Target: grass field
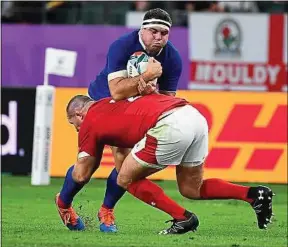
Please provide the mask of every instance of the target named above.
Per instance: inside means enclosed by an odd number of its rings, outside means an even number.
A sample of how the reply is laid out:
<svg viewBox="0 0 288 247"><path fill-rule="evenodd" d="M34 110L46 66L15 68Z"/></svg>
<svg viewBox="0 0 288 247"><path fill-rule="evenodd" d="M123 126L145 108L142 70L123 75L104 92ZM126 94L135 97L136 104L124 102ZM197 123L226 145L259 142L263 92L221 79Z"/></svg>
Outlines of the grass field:
<svg viewBox="0 0 288 247"><path fill-rule="evenodd" d="M63 179L52 179L51 186L35 187L30 186L30 177L15 177L6 175L2 177L2 246L53 247L111 246L140 247L144 246L161 247L199 246L240 247L248 246L263 247L287 247L287 185L270 185L277 195L274 199L274 211L276 215L273 224L265 231L257 229L255 215L251 207L246 203L238 201L190 201L181 197L177 190L175 182L158 182L171 197L198 215L200 220L200 226L197 232L174 236L158 236L157 232L171 225L164 223L171 218L167 215L138 201L127 193L118 204L116 211L117 222L119 231L117 234L104 234L99 231L96 219L96 213L102 201L105 187L105 180L92 180L87 186L76 198L74 205L80 215L84 217L87 227L86 232L70 232L60 221L54 202L54 194L60 190Z"/></svg>

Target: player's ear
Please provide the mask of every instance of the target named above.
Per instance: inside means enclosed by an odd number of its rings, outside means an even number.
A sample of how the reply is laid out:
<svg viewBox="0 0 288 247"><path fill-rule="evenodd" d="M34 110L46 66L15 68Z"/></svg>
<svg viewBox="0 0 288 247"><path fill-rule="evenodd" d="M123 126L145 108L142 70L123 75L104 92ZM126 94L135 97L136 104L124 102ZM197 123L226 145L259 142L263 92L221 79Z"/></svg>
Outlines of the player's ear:
<svg viewBox="0 0 288 247"><path fill-rule="evenodd" d="M82 119L82 115L80 111L76 111L75 114L75 116L80 118L81 119Z"/></svg>

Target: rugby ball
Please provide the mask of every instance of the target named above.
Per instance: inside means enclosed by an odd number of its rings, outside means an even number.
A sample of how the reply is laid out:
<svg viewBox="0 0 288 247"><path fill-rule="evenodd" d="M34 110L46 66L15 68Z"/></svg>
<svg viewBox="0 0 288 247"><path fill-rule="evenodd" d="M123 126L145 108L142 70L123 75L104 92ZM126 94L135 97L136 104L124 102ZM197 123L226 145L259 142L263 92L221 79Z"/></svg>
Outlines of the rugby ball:
<svg viewBox="0 0 288 247"><path fill-rule="evenodd" d="M136 52L131 55L128 61L127 65L127 69L128 77L133 77L138 76L145 72L147 68L149 56L144 52L140 51L141 52Z"/></svg>

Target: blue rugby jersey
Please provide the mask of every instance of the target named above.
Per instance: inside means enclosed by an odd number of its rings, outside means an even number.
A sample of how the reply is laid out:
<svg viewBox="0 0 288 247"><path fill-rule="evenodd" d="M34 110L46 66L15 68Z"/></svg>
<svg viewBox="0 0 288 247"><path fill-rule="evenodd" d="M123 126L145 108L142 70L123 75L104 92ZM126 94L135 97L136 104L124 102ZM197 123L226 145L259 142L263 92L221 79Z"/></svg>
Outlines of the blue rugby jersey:
<svg viewBox="0 0 288 247"><path fill-rule="evenodd" d="M111 96L108 85L108 78L110 80L119 77L127 77L127 72L126 68L128 60L133 53L139 51L145 51L144 46L139 38L139 29L122 36L111 44L108 51L105 68L98 74L95 80L90 83L88 91L89 96L95 100ZM181 74L182 68L182 61L179 53L170 41L168 42L161 52L157 55L153 57L162 64L163 72L160 78L158 78L159 90L173 92L177 90L178 81Z"/></svg>

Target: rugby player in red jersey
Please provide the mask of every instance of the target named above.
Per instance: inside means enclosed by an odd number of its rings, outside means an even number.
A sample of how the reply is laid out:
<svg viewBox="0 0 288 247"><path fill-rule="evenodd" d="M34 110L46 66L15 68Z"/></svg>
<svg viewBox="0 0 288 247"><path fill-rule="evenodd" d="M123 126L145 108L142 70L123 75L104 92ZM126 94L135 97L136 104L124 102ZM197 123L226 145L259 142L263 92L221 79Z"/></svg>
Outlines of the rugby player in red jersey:
<svg viewBox="0 0 288 247"><path fill-rule="evenodd" d="M76 194L89 180L100 164L105 144L122 148L133 148L123 163L118 176L117 183L122 187L141 200L166 212L173 217L173 225L160 233L167 234L179 234L196 230L199 224L197 216L181 207L166 196L161 188L151 182L147 184L144 178L170 165L176 166L176 176L180 193L188 199L236 199L245 201L251 204L257 216L259 228L266 229L271 220L272 214L272 190L264 186L250 187L233 184L220 179L209 179L203 180L203 164L208 152L208 128L206 120L196 109L183 99L157 94L153 94L142 97L138 96L116 102L109 97L95 102L86 96L80 95L73 97L68 104L66 109L69 122L74 125L79 134L78 144L79 148L78 156L72 175L74 182L82 186L77 192L61 191L61 193L71 193L71 202ZM71 205L63 205L58 194L56 200L59 213L64 223L67 218L74 219L74 226L71 221L67 226L77 227L82 222ZM171 211L179 213L177 217L172 215Z"/></svg>

